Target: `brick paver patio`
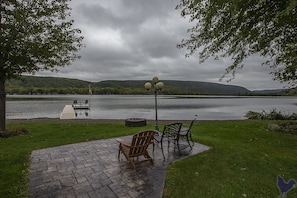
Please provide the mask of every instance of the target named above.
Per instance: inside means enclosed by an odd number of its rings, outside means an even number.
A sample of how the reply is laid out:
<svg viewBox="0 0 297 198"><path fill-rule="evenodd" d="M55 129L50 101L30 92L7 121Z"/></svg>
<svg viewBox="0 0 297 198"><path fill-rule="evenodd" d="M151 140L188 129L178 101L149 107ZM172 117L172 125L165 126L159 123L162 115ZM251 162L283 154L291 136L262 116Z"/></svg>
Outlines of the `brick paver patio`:
<svg viewBox="0 0 297 198"><path fill-rule="evenodd" d="M171 147L167 151L167 144L164 145L164 149L165 161L163 158L160 146L155 146L155 151L150 145L149 152L154 160L154 165L147 163L140 164L133 171L122 154L119 161L117 157L118 149L118 142L114 138L108 139L74 144L38 150L33 151L31 155L30 192L30 197L38 197L42 198L57 197L75 197L98 198L102 197L106 198L111 197L129 198L142 197L162 197L168 163L193 155L194 155L209 149L207 146L196 143L191 151L189 148L179 152ZM127 140L131 140L132 136L126 136L121 138Z"/></svg>

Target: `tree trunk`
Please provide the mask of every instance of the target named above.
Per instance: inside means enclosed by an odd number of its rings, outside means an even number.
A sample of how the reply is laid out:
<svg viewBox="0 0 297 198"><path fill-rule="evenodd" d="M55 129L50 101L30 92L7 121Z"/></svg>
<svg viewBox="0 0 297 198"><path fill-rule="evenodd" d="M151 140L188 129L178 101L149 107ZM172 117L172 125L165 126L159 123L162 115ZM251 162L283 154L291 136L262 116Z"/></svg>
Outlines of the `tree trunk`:
<svg viewBox="0 0 297 198"><path fill-rule="evenodd" d="M0 131L4 131L6 128L6 100L5 83L5 79L1 77L0 78Z"/></svg>

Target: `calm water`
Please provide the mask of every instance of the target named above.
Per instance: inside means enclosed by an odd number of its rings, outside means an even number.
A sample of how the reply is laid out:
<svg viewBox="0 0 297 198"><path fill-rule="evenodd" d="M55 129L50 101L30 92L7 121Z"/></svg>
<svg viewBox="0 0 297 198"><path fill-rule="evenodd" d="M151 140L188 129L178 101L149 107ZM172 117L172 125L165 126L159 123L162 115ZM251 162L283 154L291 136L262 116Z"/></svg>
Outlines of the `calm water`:
<svg viewBox="0 0 297 198"><path fill-rule="evenodd" d="M6 115L7 119L22 119L46 117L49 118L59 118L62 111L65 105L72 104L73 100L77 100L83 102L88 99L92 109L88 111L82 110L77 112L77 116L81 118L98 119L117 119L136 118L155 119L155 104L153 95L138 96L126 95L95 95L91 96L85 95L54 95L20 96L14 95L8 97L6 111ZM230 120L245 119L244 115L249 111L254 111L258 112L265 111L270 112L270 110L275 109L284 113L290 113L297 112L297 97L229 97L195 96L191 97L187 96L158 96L158 118L161 120L191 120L197 114L199 120Z"/></svg>

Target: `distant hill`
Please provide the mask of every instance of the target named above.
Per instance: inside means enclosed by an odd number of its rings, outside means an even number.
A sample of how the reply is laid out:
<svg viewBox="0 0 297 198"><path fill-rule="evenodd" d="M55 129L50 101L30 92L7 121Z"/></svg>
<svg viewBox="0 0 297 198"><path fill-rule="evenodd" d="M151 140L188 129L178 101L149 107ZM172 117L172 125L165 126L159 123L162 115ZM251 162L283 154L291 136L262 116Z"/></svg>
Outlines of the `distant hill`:
<svg viewBox="0 0 297 198"><path fill-rule="evenodd" d="M147 94L147 92L144 88L144 84L148 81L142 80L109 80L97 82L95 83L81 80L65 78L49 77L23 76L22 79L8 81L6 87L7 92L11 94L74 94L88 94L88 88L90 84L93 94ZM253 94L253 92L241 86L227 85L226 84L192 81L164 80L165 87L160 94L203 94L226 95L248 95ZM261 91L266 93L265 91Z"/></svg>
<svg viewBox="0 0 297 198"><path fill-rule="evenodd" d="M184 94L238 94L247 94L251 93L251 91L243 87L231 85L226 85L217 83L213 83L194 81L185 81L167 80L163 80L165 81L161 81L166 85L163 91L166 95L169 91L170 93L168 94L175 94L172 92L178 92ZM93 84L97 87L104 88L104 87L119 88L139 88L144 89L144 84L148 81L136 80L128 80L122 81L110 80L106 80L108 81L103 81Z"/></svg>
<svg viewBox="0 0 297 198"><path fill-rule="evenodd" d="M20 79L13 79L8 82L9 87L10 86L17 87L26 87L45 88L63 88L67 87L72 88L70 87L79 88L89 87L87 86L91 83L90 82L74 79L65 78L49 77L26 76L21 76L23 77Z"/></svg>
<svg viewBox="0 0 297 198"><path fill-rule="evenodd" d="M196 92L202 94L246 94L250 93L250 90L240 86L228 85L216 83L203 82L195 81L163 81L167 87L182 89L186 90L190 92Z"/></svg>
<svg viewBox="0 0 297 198"><path fill-rule="evenodd" d="M88 86L91 85L92 90L94 94L147 94L147 92L144 88L145 80L126 80L122 81L114 80L108 80L94 83L75 79L64 78L50 77L24 76L20 79L16 80L15 79L11 80L7 83L7 92L13 94L13 93L22 94L50 94L54 93L61 94L88 94ZM162 92L162 94L216 94L220 95L233 94L248 94L252 92L243 87L231 85L227 85L216 83L201 82L193 81L178 81L164 80L165 87Z"/></svg>

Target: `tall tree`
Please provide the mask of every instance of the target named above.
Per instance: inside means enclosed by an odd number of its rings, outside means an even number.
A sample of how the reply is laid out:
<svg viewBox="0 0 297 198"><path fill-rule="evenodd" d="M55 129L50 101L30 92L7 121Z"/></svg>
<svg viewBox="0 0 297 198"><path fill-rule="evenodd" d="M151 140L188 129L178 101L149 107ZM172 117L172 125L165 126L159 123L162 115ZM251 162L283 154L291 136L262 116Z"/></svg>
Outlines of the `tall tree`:
<svg viewBox="0 0 297 198"><path fill-rule="evenodd" d="M5 82L10 79L17 78L24 73L34 73L41 70L57 70L57 67L66 66L79 57L78 52L82 45L83 38L79 29L73 28L74 21L66 18L70 16L70 8L68 5L68 0L0 0L0 88L0 130L6 130L5 122L6 118L5 113L6 94L5 89Z"/></svg>
<svg viewBox="0 0 297 198"><path fill-rule="evenodd" d="M235 74L237 70L243 67L243 61L251 55L256 54L264 57L263 64L271 67L274 80L278 80L281 82L287 82L290 84L295 85L297 81L297 22L297 0L181 0L180 4L176 7L181 10L181 15L189 18L189 20L195 24L190 30L188 28L189 38L183 39L177 48L185 48L189 51L185 56L191 56L201 47L201 51L199 55L202 62L211 57L219 58L222 57L231 57L233 63L227 67L223 77L227 74Z"/></svg>

